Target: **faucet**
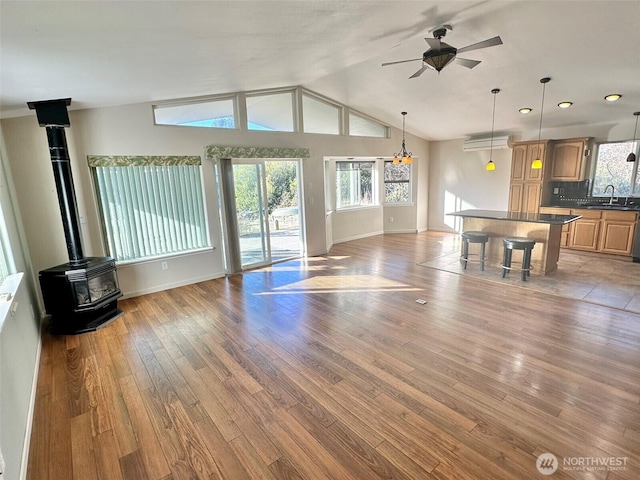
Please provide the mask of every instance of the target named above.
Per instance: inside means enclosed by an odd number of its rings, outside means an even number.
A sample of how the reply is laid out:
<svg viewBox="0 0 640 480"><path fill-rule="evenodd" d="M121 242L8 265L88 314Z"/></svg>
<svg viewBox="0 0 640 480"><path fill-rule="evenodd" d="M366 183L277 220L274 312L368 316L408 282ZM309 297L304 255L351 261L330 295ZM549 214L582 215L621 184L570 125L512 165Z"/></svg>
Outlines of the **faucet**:
<svg viewBox="0 0 640 480"><path fill-rule="evenodd" d="M611 187L612 191L609 203L609 205L613 205L613 201L615 190L615 186L610 184L606 186L603 192L603 193L607 193L606 192L609 187Z"/></svg>

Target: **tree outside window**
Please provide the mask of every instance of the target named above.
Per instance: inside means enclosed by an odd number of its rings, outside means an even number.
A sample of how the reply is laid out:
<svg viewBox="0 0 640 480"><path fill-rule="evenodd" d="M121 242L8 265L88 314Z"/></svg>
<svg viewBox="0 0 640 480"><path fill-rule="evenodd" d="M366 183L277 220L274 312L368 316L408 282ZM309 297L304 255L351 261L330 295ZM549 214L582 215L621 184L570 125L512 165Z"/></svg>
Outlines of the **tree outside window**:
<svg viewBox="0 0 640 480"><path fill-rule="evenodd" d="M411 200L411 164L395 164L391 161L384 161L384 175L385 203L409 203Z"/></svg>
<svg viewBox="0 0 640 480"><path fill-rule="evenodd" d="M374 190L374 173L375 162L371 161L365 161L363 162L336 162L336 189L337 197L336 205L338 209L375 205Z"/></svg>
<svg viewBox="0 0 640 480"><path fill-rule="evenodd" d="M610 195L610 190L605 193L604 191L607 185L613 185L617 196L630 196L634 194L634 180L638 186L636 175L637 162L627 162L626 159L630 152L637 151L639 142L628 142L621 142L603 143L598 146L598 149L592 194L594 196L606 196ZM635 194L640 193L636 187Z"/></svg>

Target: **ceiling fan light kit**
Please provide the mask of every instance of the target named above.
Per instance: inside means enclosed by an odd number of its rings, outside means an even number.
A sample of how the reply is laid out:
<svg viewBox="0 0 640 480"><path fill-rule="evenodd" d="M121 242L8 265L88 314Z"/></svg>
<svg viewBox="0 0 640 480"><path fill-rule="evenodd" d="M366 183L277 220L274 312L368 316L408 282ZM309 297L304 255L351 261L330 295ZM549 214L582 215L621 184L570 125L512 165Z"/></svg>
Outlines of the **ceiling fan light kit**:
<svg viewBox="0 0 640 480"><path fill-rule="evenodd" d="M422 60L422 67L409 78L418 78L426 69L432 69L439 72L445 67L454 61L470 69L478 65L480 61L461 58L457 58L457 54L488 47L499 45L503 43L500 37L498 36L458 49L442 41L446 34L447 29L452 30L451 25L443 25L433 31L433 38L425 38L425 41L429 44L430 48L424 52L421 58L412 59L383 63L382 66L386 66L403 63Z"/></svg>

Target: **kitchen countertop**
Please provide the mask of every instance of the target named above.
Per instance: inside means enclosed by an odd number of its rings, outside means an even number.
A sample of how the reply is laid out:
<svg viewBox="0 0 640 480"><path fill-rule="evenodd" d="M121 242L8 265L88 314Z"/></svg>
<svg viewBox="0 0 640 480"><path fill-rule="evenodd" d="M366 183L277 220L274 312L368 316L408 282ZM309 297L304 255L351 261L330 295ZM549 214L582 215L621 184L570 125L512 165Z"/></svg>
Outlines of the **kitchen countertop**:
<svg viewBox="0 0 640 480"><path fill-rule="evenodd" d="M528 213L500 211L492 210L470 209L448 213L447 215L457 216L469 218L476 218L500 220L518 222L540 223L561 225L570 223L583 217L579 215L562 215L550 214Z"/></svg>
<svg viewBox="0 0 640 480"><path fill-rule="evenodd" d="M544 205L541 207L548 208L574 209L603 210L629 211L636 212L640 212L640 205L622 205L614 204L610 205L606 203L601 204L575 205L567 206L569 205Z"/></svg>

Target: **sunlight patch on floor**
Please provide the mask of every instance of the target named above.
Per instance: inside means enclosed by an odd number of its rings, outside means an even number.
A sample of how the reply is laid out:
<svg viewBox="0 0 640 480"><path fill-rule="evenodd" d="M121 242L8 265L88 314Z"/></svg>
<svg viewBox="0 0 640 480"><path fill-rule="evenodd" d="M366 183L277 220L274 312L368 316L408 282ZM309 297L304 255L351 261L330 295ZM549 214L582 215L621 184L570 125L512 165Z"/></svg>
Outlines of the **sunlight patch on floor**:
<svg viewBox="0 0 640 480"><path fill-rule="evenodd" d="M373 275L332 275L328 276L319 276L292 283L285 286L275 288L268 292L262 292L256 295L295 294L314 293L351 293L374 292L417 291L421 291L421 289L399 282Z"/></svg>

